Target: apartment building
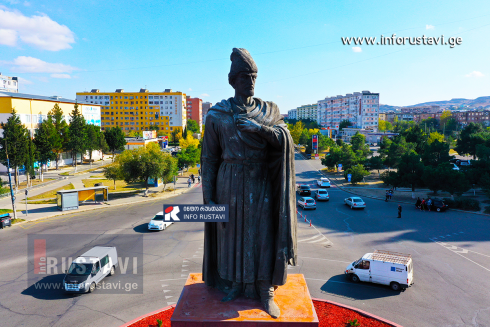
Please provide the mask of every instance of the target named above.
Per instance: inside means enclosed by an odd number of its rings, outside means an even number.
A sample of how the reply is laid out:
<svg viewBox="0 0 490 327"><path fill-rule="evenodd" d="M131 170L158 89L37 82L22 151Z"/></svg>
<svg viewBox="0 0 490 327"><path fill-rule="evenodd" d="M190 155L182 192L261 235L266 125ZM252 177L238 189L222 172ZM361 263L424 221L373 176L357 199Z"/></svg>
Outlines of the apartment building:
<svg viewBox="0 0 490 327"><path fill-rule="evenodd" d="M56 104L60 107L63 112L64 119L68 124L70 121L70 113L74 110L75 100L63 98L56 96L51 97L13 92L4 92L0 91L0 123L6 123L8 119L12 114L12 109L16 110L21 122L29 131L31 136L35 136L35 131L42 122L47 119L49 111L51 111ZM84 117L87 123L99 126L101 125L101 104L86 103L85 101L78 101L78 109ZM62 153L61 158L60 165L66 165L72 163L71 153ZM101 157L102 153L94 152L93 158L97 160ZM0 171L3 172L7 169L2 165L0 165ZM3 131L0 127L0 135L3 135ZM55 165L51 161L48 166Z"/></svg>
<svg viewBox="0 0 490 327"><path fill-rule="evenodd" d="M77 92L76 100L101 105L101 129L118 126L122 128L124 132L128 133L132 131L142 131L149 130L151 126L156 126L158 130L169 134L176 129L181 130L186 126L187 120L187 108L186 94L179 91L173 91L170 89L166 89L162 92L151 92L146 89L142 89L138 92L126 92L122 89L118 89L114 92L102 92L98 89L93 89L89 92Z"/></svg>
<svg viewBox="0 0 490 327"><path fill-rule="evenodd" d="M346 120L350 121L355 128L377 130L379 114L379 93L372 93L369 91L363 91L361 92L355 92L351 94L332 96L318 101L317 122L323 127L329 127L334 130L338 130L341 121Z"/></svg>
<svg viewBox="0 0 490 327"><path fill-rule="evenodd" d="M187 119L191 119L196 121L199 127L200 131L202 131L202 126L203 122L202 117L202 99L198 98L192 98L189 96L186 97L187 105Z"/></svg>
<svg viewBox="0 0 490 327"><path fill-rule="evenodd" d="M453 118L461 124L466 125L472 122L476 123L480 123L484 125L485 126L490 126L490 110L483 110L479 111L453 111L452 114L452 118Z"/></svg>
<svg viewBox="0 0 490 327"><path fill-rule="evenodd" d="M288 111L288 119L291 120L296 120L297 118L297 109L292 109Z"/></svg>
<svg viewBox="0 0 490 327"><path fill-rule="evenodd" d="M436 105L429 105L425 106L405 107L401 108L401 113L404 114L427 113L436 113L440 111L442 111L441 110L440 106Z"/></svg>
<svg viewBox="0 0 490 327"><path fill-rule="evenodd" d="M4 75L3 76L1 72L0 75L0 92L7 92L18 93L18 77L11 77Z"/></svg>
<svg viewBox="0 0 490 327"><path fill-rule="evenodd" d="M295 118L299 120L303 119L307 119L316 120L317 118L317 104L307 104L309 105L304 105L297 108L296 107L296 112L297 118Z"/></svg>
<svg viewBox="0 0 490 327"><path fill-rule="evenodd" d="M202 121L204 125L205 123L205 119L209 109L213 106L211 102L205 102L203 103L202 104Z"/></svg>

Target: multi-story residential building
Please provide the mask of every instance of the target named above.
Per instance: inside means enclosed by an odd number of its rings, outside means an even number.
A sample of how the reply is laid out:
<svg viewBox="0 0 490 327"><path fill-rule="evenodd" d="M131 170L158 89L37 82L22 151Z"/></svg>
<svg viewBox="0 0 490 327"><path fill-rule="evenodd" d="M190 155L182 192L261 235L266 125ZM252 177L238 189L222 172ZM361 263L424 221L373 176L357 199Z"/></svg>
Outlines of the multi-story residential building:
<svg viewBox="0 0 490 327"><path fill-rule="evenodd" d="M204 125L205 123L205 119L209 109L213 106L211 102L205 102L203 103L202 104L202 121Z"/></svg>
<svg viewBox="0 0 490 327"><path fill-rule="evenodd" d="M424 113L436 113L440 111L442 111L441 110L440 106L436 105L429 105L425 106L405 107L401 108L401 113L407 114Z"/></svg>
<svg viewBox="0 0 490 327"><path fill-rule="evenodd" d="M479 111L452 111L452 118L453 118L461 124L464 125L468 124L472 122L476 123L480 123L484 125L485 126L490 126L490 110L483 110Z"/></svg>
<svg viewBox="0 0 490 327"><path fill-rule="evenodd" d="M169 134L176 129L181 130L186 126L187 119L186 104L186 94L178 91L174 92L170 89L167 89L163 92L151 92L146 89L142 89L138 92L126 92L122 89L118 89L114 92L101 92L97 89L93 89L89 92L77 92L77 101L82 101L101 105L101 129L118 126L122 128L124 132L139 131L149 130L151 126L156 126L158 130Z"/></svg>
<svg viewBox="0 0 490 327"><path fill-rule="evenodd" d="M350 121L355 128L368 129L372 129L376 130L378 125L379 111L379 93L372 93L369 91L363 91L361 92L354 92L353 94L339 95L331 97L327 97L323 100L318 100L317 122L323 127L329 127L338 132L339 126L341 121L346 120Z"/></svg>
<svg viewBox="0 0 490 327"><path fill-rule="evenodd" d="M420 115L420 114L415 114L405 113L407 114L399 113L389 112L384 114L385 119L382 120L384 120L394 124L395 120L395 116L397 121L405 121L410 122L408 121L413 121L415 116ZM426 114L428 115L430 115L431 114ZM423 115L425 115L425 114L421 114Z"/></svg>
<svg viewBox="0 0 490 327"><path fill-rule="evenodd" d="M189 96L186 97L187 105L187 119L191 119L196 121L199 127L200 131L202 131L202 123L203 125L202 116L202 99L198 98L192 98Z"/></svg>
<svg viewBox="0 0 490 327"><path fill-rule="evenodd" d="M0 72L0 92L10 92L17 93L18 91L18 77L11 77L3 75Z"/></svg>
<svg viewBox="0 0 490 327"><path fill-rule="evenodd" d="M380 111L378 119L381 120L386 121L387 117L386 119L386 113L381 113Z"/></svg>
<svg viewBox="0 0 490 327"><path fill-rule="evenodd" d="M57 96L50 97L12 92L0 92L0 123L6 123L14 108L19 116L20 120L29 131L31 136L35 136L35 131L41 122L47 119L48 114L53 108L56 103L63 110L64 119L68 124L70 121L70 115L74 108L76 101L71 99L62 98ZM99 126L101 125L101 104L96 104L88 103L84 101L78 101L78 109L84 117L87 123ZM62 153L60 165L70 164L72 161L70 153ZM0 165L0 171L6 171L5 167ZM0 135L3 135L3 130L0 128ZM98 159L98 156L93 156L94 159Z"/></svg>
<svg viewBox="0 0 490 327"><path fill-rule="evenodd" d="M303 119L307 119L316 120L317 118L317 104L308 104L310 105L305 105L301 106L296 109L297 118L295 118L299 120Z"/></svg>
<svg viewBox="0 0 490 327"><path fill-rule="evenodd" d="M291 120L296 120L297 118L297 109L292 109L288 111L288 119Z"/></svg>

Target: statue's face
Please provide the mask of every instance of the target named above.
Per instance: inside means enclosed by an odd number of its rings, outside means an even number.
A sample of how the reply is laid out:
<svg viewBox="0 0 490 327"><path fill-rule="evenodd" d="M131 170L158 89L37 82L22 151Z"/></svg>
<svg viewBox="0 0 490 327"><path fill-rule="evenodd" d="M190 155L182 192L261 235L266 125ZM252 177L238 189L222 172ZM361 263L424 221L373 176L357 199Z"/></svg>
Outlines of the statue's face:
<svg viewBox="0 0 490 327"><path fill-rule="evenodd" d="M243 96L250 97L254 96L254 92L255 82L258 74L254 73L240 72L235 79L234 84L233 86L237 93Z"/></svg>

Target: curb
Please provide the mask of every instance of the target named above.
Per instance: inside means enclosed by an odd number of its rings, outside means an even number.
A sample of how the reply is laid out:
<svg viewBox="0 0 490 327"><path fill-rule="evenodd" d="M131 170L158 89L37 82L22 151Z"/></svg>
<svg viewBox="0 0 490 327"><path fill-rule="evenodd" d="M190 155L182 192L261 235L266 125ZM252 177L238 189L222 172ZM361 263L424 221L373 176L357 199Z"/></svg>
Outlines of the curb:
<svg viewBox="0 0 490 327"><path fill-rule="evenodd" d="M380 317L367 312L347 305L342 304L327 300L315 298L312 298L312 300L322 302L328 303L336 306L344 308L349 310L354 311L364 316L378 320L389 325L393 327L404 327L400 325L383 318Z"/></svg>
<svg viewBox="0 0 490 327"><path fill-rule="evenodd" d="M449 210L459 212L473 214L479 215L487 217L490 217L490 214L487 214L479 212L475 212L449 208ZM345 192L356 195L358 195L358 194L352 191L346 190L343 186L339 186L335 181L331 180L330 181L334 184L340 189ZM383 198L365 195L362 196L364 197L374 199L382 201L386 201ZM393 201L393 202L406 204L410 205L414 205L414 203L413 202L399 201ZM322 170L317 170L320 174L324 176L329 177L321 171Z"/></svg>
<svg viewBox="0 0 490 327"><path fill-rule="evenodd" d="M49 216L36 218L31 220L24 221L16 223L11 226L16 226L40 220L47 219L70 214L79 213L114 207L122 206L139 203L154 201L160 199L156 197L153 197L149 199L145 199L128 203L115 204L113 205L109 203L104 206L92 208L89 208L81 210L72 210L63 212ZM170 198L185 193L195 187L193 187L182 189L185 190L179 193L173 194L167 197L162 197L162 199ZM197 185L199 184L194 184Z"/></svg>
<svg viewBox="0 0 490 327"><path fill-rule="evenodd" d="M161 312L166 311L172 308L175 308L176 305L174 304L157 310L146 314L137 318L134 319L120 326L121 327L126 327L130 326L135 323L139 321L155 314L157 314Z"/></svg>

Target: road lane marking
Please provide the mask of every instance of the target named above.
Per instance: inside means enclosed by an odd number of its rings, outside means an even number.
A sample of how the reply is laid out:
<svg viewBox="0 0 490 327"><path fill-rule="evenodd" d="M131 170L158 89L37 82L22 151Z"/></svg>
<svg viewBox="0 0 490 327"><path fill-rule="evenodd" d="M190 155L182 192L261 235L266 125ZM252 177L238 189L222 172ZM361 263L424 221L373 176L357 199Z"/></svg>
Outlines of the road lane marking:
<svg viewBox="0 0 490 327"><path fill-rule="evenodd" d="M319 237L321 237L321 235L315 235L315 236L305 239L298 240L298 242L304 242L309 241L315 239Z"/></svg>
<svg viewBox="0 0 490 327"><path fill-rule="evenodd" d="M429 238L429 239L447 249L452 252L456 254L473 263L490 272L490 269L487 268L468 258L461 254L463 253L467 253L469 251L465 249L462 249L462 251L456 251L452 250L445 246L439 243L442 243L440 242L434 241L434 240Z"/></svg>

